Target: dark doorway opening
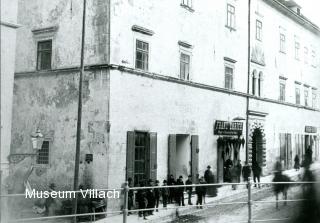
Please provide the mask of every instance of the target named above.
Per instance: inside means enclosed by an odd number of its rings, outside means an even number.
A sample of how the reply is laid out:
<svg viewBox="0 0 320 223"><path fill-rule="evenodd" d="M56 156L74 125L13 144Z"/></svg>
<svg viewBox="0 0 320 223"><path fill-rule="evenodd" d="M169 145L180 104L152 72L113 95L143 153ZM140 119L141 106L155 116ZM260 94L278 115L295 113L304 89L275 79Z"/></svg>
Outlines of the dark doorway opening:
<svg viewBox="0 0 320 223"><path fill-rule="evenodd" d="M253 133L252 142L252 163L257 162L261 168L263 165L263 140L262 133L260 129L255 129Z"/></svg>

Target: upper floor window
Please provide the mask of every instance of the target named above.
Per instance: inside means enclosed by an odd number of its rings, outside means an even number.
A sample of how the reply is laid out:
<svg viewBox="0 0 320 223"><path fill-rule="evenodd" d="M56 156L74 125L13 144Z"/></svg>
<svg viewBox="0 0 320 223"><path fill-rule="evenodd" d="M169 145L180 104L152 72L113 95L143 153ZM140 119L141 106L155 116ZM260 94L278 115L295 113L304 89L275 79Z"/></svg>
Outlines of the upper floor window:
<svg viewBox="0 0 320 223"><path fill-rule="evenodd" d="M180 53L180 78L184 80L189 80L190 68L190 55L189 55L185 53Z"/></svg>
<svg viewBox="0 0 320 223"><path fill-rule="evenodd" d="M315 67L316 67L316 62L317 64L316 58L316 54L315 50L312 50L311 54L312 60L312 66Z"/></svg>
<svg viewBox="0 0 320 223"><path fill-rule="evenodd" d="M182 0L181 4L182 6L186 6L190 8L192 8L192 0Z"/></svg>
<svg viewBox="0 0 320 223"><path fill-rule="evenodd" d="M285 35L281 33L280 36L280 52L285 53L286 49L286 39Z"/></svg>
<svg viewBox="0 0 320 223"><path fill-rule="evenodd" d="M49 145L50 145L49 141L43 141L43 142L42 146L40 150L38 150L36 159L36 163L39 164L49 164Z"/></svg>
<svg viewBox="0 0 320 223"><path fill-rule="evenodd" d="M225 66L225 88L229 89L233 89L233 81L234 67L229 66Z"/></svg>
<svg viewBox="0 0 320 223"><path fill-rule="evenodd" d="M295 90L295 94L296 104L299 105L301 104L300 100L301 98L300 89L300 85L296 85Z"/></svg>
<svg viewBox="0 0 320 223"><path fill-rule="evenodd" d="M37 51L37 70L46 70L51 69L52 51L52 40L46 40L44 41L40 41L38 42Z"/></svg>
<svg viewBox="0 0 320 223"><path fill-rule="evenodd" d="M318 107L316 106L317 96L316 89L313 89L312 92L312 107L314 108Z"/></svg>
<svg viewBox="0 0 320 223"><path fill-rule="evenodd" d="M136 40L136 53L135 64L135 68L143 70L148 71L149 55L149 44L146 42L140 40Z"/></svg>
<svg viewBox="0 0 320 223"><path fill-rule="evenodd" d="M227 25L226 25L228 28L235 29L235 7L233 5L229 4L227 4Z"/></svg>
<svg viewBox="0 0 320 223"><path fill-rule="evenodd" d="M286 95L286 80L282 78L280 78L280 82L279 85L280 83L279 88L280 86L279 99L281 101L285 101Z"/></svg>
<svg viewBox="0 0 320 223"><path fill-rule="evenodd" d="M299 54L300 48L300 44L296 39L295 44L295 59L299 60Z"/></svg>
<svg viewBox="0 0 320 223"><path fill-rule="evenodd" d="M304 47L304 61L307 65L308 61L308 48L306 47Z"/></svg>
<svg viewBox="0 0 320 223"><path fill-rule="evenodd" d="M258 20L256 20L256 39L260 41L262 41L262 22Z"/></svg>
<svg viewBox="0 0 320 223"><path fill-rule="evenodd" d="M308 87L305 87L304 94L304 98L305 106L309 106L309 102L308 104L309 100L309 91Z"/></svg>

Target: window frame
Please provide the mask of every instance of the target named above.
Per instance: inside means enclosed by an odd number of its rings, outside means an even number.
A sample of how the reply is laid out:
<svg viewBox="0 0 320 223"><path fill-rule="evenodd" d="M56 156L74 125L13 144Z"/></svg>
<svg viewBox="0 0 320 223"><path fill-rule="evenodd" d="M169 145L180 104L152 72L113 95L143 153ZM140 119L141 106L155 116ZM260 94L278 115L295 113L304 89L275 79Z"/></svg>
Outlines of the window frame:
<svg viewBox="0 0 320 223"><path fill-rule="evenodd" d="M36 160L34 166L49 167L50 167L51 161L51 156L52 144L53 140L50 138L46 138L43 140L42 147L46 141L47 143L48 141L48 151L47 156L48 156L47 160L48 158L48 163L39 163L38 158L39 160L38 156L39 158L39 152L44 148L41 148L41 150L37 150L36 156Z"/></svg>
<svg viewBox="0 0 320 223"><path fill-rule="evenodd" d="M294 50L295 54L295 58L296 60L300 60L300 54L299 56L300 52L300 42L297 40L295 40L295 46L294 44L295 48L295 52Z"/></svg>
<svg viewBox="0 0 320 223"><path fill-rule="evenodd" d="M228 62L225 61L224 66L224 87L225 89L234 90L234 82L235 76L234 78L235 74L235 64ZM229 82L229 86L227 86L227 77L230 77L231 76L231 89L230 86L230 80ZM227 74L227 68L231 69L232 71L232 75L228 75Z"/></svg>
<svg viewBox="0 0 320 223"><path fill-rule="evenodd" d="M188 52L184 50L180 50L179 55L179 63L180 61L179 66L180 64L179 71L179 78L182 80L190 81L191 77L191 53ZM182 67L182 63L187 64L188 64L188 72L187 77L185 73L183 79L181 73L182 72L181 65ZM188 57L189 57L189 59L188 63L185 63L185 61L182 61L182 55L184 55Z"/></svg>
<svg viewBox="0 0 320 223"><path fill-rule="evenodd" d="M53 52L52 48L53 43L53 39L45 39L37 41L37 49L36 66L36 70L39 71L51 70L52 68L52 64ZM42 68L40 59L41 57L41 53L45 53L46 52L50 52L50 67L48 68ZM40 50L40 44L46 43L50 42L50 49L44 49Z"/></svg>
<svg viewBox="0 0 320 223"><path fill-rule="evenodd" d="M297 85L296 83L295 90L295 101L296 105L301 105L301 92L300 85Z"/></svg>
<svg viewBox="0 0 320 223"><path fill-rule="evenodd" d="M312 89L312 108L317 108L317 93L316 89Z"/></svg>
<svg viewBox="0 0 320 223"><path fill-rule="evenodd" d="M236 30L236 21L235 10L235 6L229 3L227 3L227 14L226 27L230 29L231 30ZM233 9L231 10L228 9Z"/></svg>
<svg viewBox="0 0 320 223"><path fill-rule="evenodd" d="M193 8L193 1L191 0L181 0L181 4L179 4L183 7L184 7L193 12L194 11Z"/></svg>
<svg viewBox="0 0 320 223"><path fill-rule="evenodd" d="M280 52L285 54L286 52L286 38L285 34L281 33L280 34Z"/></svg>
<svg viewBox="0 0 320 223"><path fill-rule="evenodd" d="M262 28L263 26L262 21L261 21L257 19L256 20L256 40L263 42L262 41ZM258 25L259 24L261 25Z"/></svg>
<svg viewBox="0 0 320 223"><path fill-rule="evenodd" d="M309 107L309 89L310 88L306 87L304 89L304 106Z"/></svg>
<svg viewBox="0 0 320 223"><path fill-rule="evenodd" d="M135 65L134 64L135 69L136 69L148 72L150 69L150 45L149 41L147 41L143 39L139 38L135 38L135 42L134 40L135 45L133 46L135 46L134 51L134 63ZM138 68L137 65L137 59L138 47L137 49L138 45L138 41L139 42L146 44L147 44L148 48L147 53L147 60L146 69L142 68ZM142 50L139 50L140 52L145 53L142 48ZM144 63L146 62L142 61L140 62Z"/></svg>
<svg viewBox="0 0 320 223"><path fill-rule="evenodd" d="M309 50L307 46L305 46L304 49L304 63L307 64L308 64L308 60Z"/></svg>
<svg viewBox="0 0 320 223"><path fill-rule="evenodd" d="M279 101L284 102L286 101L286 80L280 79L279 84Z"/></svg>

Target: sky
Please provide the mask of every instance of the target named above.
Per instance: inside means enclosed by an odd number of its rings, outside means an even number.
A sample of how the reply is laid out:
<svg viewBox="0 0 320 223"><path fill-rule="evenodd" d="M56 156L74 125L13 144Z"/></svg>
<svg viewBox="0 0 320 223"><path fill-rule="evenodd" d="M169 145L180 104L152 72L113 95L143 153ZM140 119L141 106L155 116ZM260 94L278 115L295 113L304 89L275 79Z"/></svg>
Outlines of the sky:
<svg viewBox="0 0 320 223"><path fill-rule="evenodd" d="M320 16L319 12L320 6L320 0L294 0L302 7L301 9L301 13L314 23L319 27L320 27Z"/></svg>

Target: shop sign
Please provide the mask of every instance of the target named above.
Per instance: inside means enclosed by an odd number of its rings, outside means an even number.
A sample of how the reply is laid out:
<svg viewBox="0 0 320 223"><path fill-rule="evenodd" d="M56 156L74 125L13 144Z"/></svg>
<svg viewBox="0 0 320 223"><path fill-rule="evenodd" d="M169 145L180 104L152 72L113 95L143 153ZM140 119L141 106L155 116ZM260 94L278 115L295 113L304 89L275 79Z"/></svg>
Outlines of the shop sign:
<svg viewBox="0 0 320 223"><path fill-rule="evenodd" d="M305 132L308 133L317 133L317 128L313 126L305 126Z"/></svg>
<svg viewBox="0 0 320 223"><path fill-rule="evenodd" d="M242 135L243 125L243 123L241 122L232 122L216 120L214 128L214 134L217 135L238 135L236 136Z"/></svg>

